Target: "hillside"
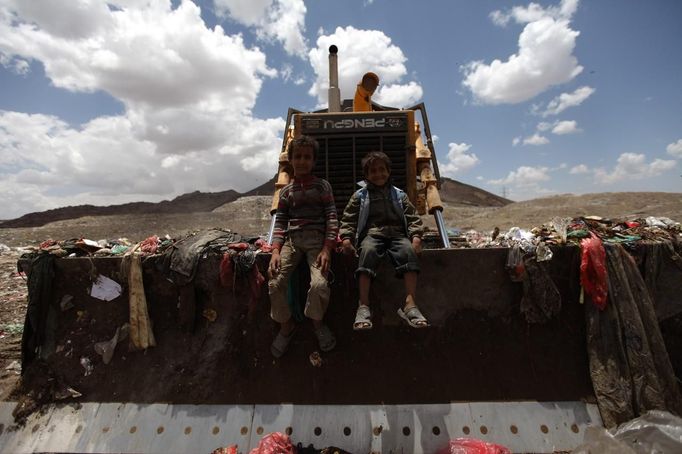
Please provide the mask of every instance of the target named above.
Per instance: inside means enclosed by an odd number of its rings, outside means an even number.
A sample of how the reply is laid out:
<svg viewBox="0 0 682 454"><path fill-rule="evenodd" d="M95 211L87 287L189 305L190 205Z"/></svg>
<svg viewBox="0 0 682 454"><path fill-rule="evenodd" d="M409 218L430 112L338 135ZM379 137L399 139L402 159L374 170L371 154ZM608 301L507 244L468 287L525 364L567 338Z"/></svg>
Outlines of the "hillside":
<svg viewBox="0 0 682 454"><path fill-rule="evenodd" d="M134 215L200 213L209 213L242 197L259 196L271 196L274 192L276 177L273 178L259 186L244 193L240 193L233 190L211 193L206 193L198 191L181 195L169 201L162 201L157 203L139 202L107 206L82 205L76 206L70 206L39 212L30 213L15 219L0 222L0 228L39 227L52 222L95 216ZM503 206L512 202L481 189L446 178L443 178L441 190L441 195L444 202L457 205L472 206L485 206L496 207Z"/></svg>

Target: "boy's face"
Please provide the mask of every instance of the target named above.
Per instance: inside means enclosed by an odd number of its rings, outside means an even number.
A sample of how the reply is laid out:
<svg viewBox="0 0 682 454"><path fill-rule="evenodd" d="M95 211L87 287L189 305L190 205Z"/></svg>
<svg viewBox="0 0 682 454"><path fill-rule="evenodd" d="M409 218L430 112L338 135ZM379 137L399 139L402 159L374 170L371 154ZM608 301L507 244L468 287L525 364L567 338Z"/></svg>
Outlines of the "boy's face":
<svg viewBox="0 0 682 454"><path fill-rule="evenodd" d="M311 174L314 164L314 154L312 146L299 146L293 150L292 155L291 164L294 170L294 175L299 177Z"/></svg>
<svg viewBox="0 0 682 454"><path fill-rule="evenodd" d="M369 182L376 186L381 187L385 185L390 175L390 172L386 165L383 161L376 159L370 163L368 168L366 177Z"/></svg>

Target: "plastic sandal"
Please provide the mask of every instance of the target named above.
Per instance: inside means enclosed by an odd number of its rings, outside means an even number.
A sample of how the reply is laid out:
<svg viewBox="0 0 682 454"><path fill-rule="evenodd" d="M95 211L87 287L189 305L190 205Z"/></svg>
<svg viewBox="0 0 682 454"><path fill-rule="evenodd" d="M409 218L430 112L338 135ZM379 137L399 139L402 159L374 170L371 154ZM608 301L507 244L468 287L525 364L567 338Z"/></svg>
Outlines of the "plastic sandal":
<svg viewBox="0 0 682 454"><path fill-rule="evenodd" d="M417 306L412 306L405 311L401 308L397 310L398 315L408 323L411 327L419 329L428 327L428 321L420 311Z"/></svg>
<svg viewBox="0 0 682 454"><path fill-rule="evenodd" d="M336 341L335 337L331 331L326 325L322 325L320 328L315 331L319 344L320 350L324 352L331 351L336 345Z"/></svg>
<svg viewBox="0 0 682 454"><path fill-rule="evenodd" d="M368 306L360 304L356 312L356 315L353 326L353 329L357 331L360 330L368 330L372 329L373 325L371 319L371 312Z"/></svg>
<svg viewBox="0 0 682 454"><path fill-rule="evenodd" d="M295 328L288 336L282 335L281 331L277 333L271 345L271 351L272 355L276 358L280 358L285 354L288 349L291 340L294 336Z"/></svg>

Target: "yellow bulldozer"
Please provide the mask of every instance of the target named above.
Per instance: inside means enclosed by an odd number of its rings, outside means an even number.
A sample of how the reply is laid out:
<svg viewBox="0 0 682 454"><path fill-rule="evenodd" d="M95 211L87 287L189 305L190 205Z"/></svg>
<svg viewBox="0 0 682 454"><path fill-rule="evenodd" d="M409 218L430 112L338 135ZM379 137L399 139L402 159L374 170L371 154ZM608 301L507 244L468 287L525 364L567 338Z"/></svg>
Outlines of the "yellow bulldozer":
<svg viewBox="0 0 682 454"><path fill-rule="evenodd" d="M338 81L337 47L333 44L329 49L329 60L330 76L328 93L329 101L328 108L314 112L302 112L292 108L288 110L282 148L279 158L279 166L271 210L272 215L276 212L280 189L290 182L292 175L286 152L289 142L298 136L305 135L315 138L321 146L313 173L327 180L332 186L339 214L357 188L355 184L364 178L360 163L363 156L371 151L381 151L387 154L392 162L392 183L405 191L421 216L427 213L435 217L443 248L450 248L442 213L443 207L438 191L440 176L426 109L423 103L404 109L382 106L371 101L371 95L380 81L374 72L365 74L358 86L354 99L341 102ZM418 121L420 115L424 130ZM274 216L270 234L274 226Z"/></svg>

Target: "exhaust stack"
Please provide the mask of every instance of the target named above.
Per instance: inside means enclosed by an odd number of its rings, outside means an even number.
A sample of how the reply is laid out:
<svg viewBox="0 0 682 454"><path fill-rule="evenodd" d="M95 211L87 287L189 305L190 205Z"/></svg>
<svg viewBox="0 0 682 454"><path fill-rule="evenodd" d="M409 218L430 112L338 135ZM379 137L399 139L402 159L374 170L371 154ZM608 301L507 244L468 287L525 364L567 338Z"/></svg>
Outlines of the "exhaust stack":
<svg viewBox="0 0 682 454"><path fill-rule="evenodd" d="M334 45L329 46L329 78L328 101L328 112L341 112L341 107L340 90L338 86L338 69L337 56L338 48Z"/></svg>

